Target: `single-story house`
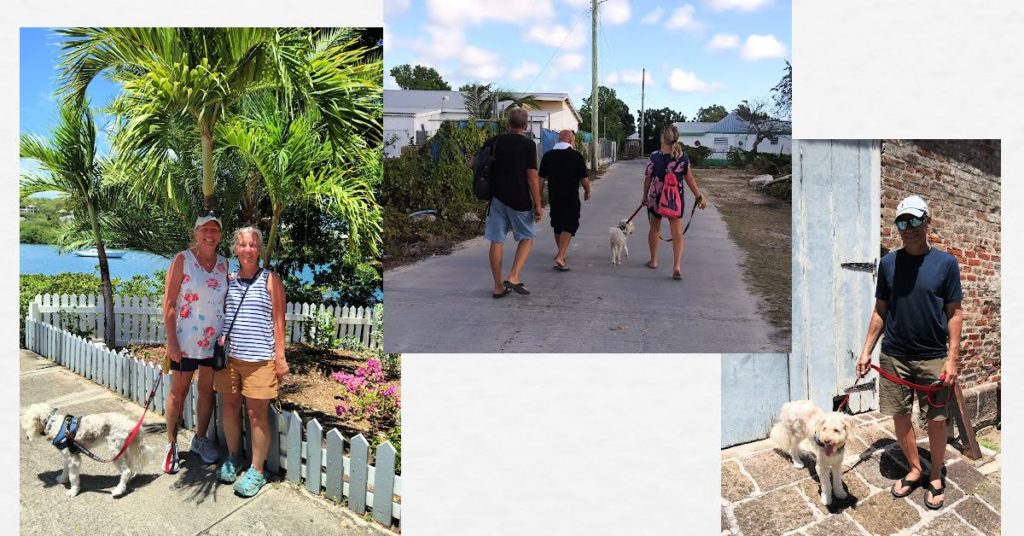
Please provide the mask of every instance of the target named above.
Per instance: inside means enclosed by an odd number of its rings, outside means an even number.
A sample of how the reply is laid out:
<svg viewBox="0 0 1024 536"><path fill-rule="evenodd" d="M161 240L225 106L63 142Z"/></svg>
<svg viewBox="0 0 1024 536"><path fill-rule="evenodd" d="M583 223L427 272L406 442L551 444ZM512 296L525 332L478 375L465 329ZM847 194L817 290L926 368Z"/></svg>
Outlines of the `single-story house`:
<svg viewBox="0 0 1024 536"><path fill-rule="evenodd" d="M736 113L731 113L718 122L680 122L674 123L680 134L680 142L690 146L705 146L711 148L713 152L710 159L725 159L728 151L734 147L748 151L752 150L756 136L752 131L748 122L742 119ZM777 136L762 140L756 150L761 153L776 154L791 154L792 141L791 130L791 123L787 121L776 121Z"/></svg>
<svg viewBox="0 0 1024 536"><path fill-rule="evenodd" d="M383 131L386 157L397 157L403 147L410 145L422 145L435 133L444 121L469 119L462 94L457 91L431 90L384 90L384 116ZM536 140L540 138L542 128L558 131L564 129L578 131L582 118L566 93L531 93L539 103L539 108L528 110L530 119L528 129ZM509 103L498 103L502 109ZM516 93L517 98L527 93Z"/></svg>

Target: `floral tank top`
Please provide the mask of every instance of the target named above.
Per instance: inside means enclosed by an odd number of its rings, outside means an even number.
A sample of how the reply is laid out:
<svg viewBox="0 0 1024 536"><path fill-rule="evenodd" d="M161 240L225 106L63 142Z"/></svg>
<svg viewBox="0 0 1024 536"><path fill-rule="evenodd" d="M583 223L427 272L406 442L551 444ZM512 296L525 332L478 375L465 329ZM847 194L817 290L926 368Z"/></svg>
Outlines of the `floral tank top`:
<svg viewBox="0 0 1024 536"><path fill-rule="evenodd" d="M683 152L678 159L673 160L671 155L665 154L659 150L651 153L649 161L645 170L645 179L651 179L651 185L646 202L646 206L653 210L658 206L658 201L662 191L666 174L671 169L676 176L679 183L680 194L682 194L685 176L689 169L690 165L687 155Z"/></svg>
<svg viewBox="0 0 1024 536"><path fill-rule="evenodd" d="M184 257L183 274L176 304L177 313L176 322L176 333L182 357L194 359L206 359L212 357L214 343L221 334L224 324L224 306L227 287L227 260L218 254L212 271L206 271L189 249L181 253Z"/></svg>

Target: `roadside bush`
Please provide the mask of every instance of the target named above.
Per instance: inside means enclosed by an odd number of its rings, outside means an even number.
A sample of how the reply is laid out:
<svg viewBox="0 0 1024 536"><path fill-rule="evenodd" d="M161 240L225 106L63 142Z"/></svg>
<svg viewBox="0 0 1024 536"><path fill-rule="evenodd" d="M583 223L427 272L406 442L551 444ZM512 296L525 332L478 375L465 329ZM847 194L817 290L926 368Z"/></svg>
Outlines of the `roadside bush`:
<svg viewBox="0 0 1024 536"><path fill-rule="evenodd" d="M684 144L684 150L693 167L701 167L706 159L712 154L712 150L705 146L694 147L692 146L688 146Z"/></svg>
<svg viewBox="0 0 1024 536"><path fill-rule="evenodd" d="M322 350L330 350L339 347L340 341L335 335L336 324L334 315L327 311L321 310L309 317L303 323L303 335L306 342L315 348Z"/></svg>

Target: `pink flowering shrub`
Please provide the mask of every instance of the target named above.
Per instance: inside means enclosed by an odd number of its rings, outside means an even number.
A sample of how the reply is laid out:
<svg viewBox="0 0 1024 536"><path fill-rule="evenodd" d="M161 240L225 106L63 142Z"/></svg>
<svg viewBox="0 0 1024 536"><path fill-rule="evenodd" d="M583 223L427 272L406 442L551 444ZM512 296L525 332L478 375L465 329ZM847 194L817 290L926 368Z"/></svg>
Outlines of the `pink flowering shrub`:
<svg viewBox="0 0 1024 536"><path fill-rule="evenodd" d="M376 429L388 429L393 427L399 422L401 404L397 381L387 381L379 359L371 358L351 374L340 372L333 373L332 378L343 386L339 402L336 406L337 414L358 421L367 419Z"/></svg>

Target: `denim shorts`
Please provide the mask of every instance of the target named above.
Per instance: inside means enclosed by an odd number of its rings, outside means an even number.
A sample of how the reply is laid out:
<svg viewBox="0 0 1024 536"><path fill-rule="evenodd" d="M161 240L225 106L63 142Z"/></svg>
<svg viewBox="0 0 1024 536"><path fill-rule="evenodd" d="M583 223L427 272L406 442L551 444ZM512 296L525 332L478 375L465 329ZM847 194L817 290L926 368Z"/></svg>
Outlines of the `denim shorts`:
<svg viewBox="0 0 1024 536"><path fill-rule="evenodd" d="M513 210L502 203L496 198L492 198L489 212L486 219L485 238L493 243L503 243L510 229L513 232L513 237L517 242L529 239L533 239L535 235L534 216L533 210L519 211Z"/></svg>

